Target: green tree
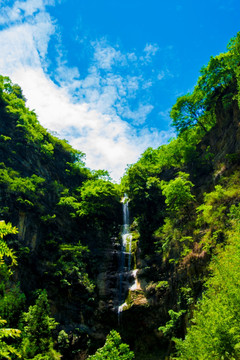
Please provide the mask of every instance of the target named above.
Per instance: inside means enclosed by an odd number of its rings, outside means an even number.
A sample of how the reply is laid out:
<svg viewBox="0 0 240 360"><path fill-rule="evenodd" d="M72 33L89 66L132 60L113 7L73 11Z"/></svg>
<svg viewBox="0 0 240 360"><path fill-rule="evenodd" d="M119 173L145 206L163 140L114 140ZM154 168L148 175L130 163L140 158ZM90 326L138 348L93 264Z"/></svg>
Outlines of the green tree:
<svg viewBox="0 0 240 360"><path fill-rule="evenodd" d="M234 67L230 66L232 55L229 51L225 53L222 53L214 57L211 57L209 63L200 70L201 76L199 77L195 91L201 91L203 95L203 98L205 106L210 107L215 103L214 98L219 95L234 81L235 77Z"/></svg>
<svg viewBox="0 0 240 360"><path fill-rule="evenodd" d="M79 243L75 245L68 244L64 244L60 246L60 257L58 261L54 265L54 270L53 274L55 278L55 282L58 278L61 287L67 287L72 286L78 284L82 284L89 293L93 293L94 289L94 284L90 279L87 272L86 267L87 267L86 263L89 256L90 250L85 246L83 246Z"/></svg>
<svg viewBox="0 0 240 360"><path fill-rule="evenodd" d="M11 274L12 273L11 268L13 266L17 265L17 260L15 254L8 246L4 240L3 241L4 236L11 234L15 234L18 232L16 227L14 227L9 223L5 223L5 221L0 221L0 266L3 268L7 269L7 272ZM7 266L4 258L9 258L10 262Z"/></svg>
<svg viewBox="0 0 240 360"><path fill-rule="evenodd" d="M5 328L0 328L0 358L2 359L6 359L10 360L12 359L14 355L18 358L21 358L21 356L14 346L10 345L9 344L5 342L5 338L16 338L20 337L21 331L17 329L11 329L7 328L3 327ZM6 321L0 318L0 327L4 326L6 323Z"/></svg>
<svg viewBox="0 0 240 360"><path fill-rule="evenodd" d="M98 224L106 226L115 222L118 221L118 216L120 208L120 198L118 188L118 186L108 181L101 179L94 180L89 180L83 183L82 187L78 189L82 200L80 204L80 210L77 211L77 214L81 217L88 219L90 219L92 223Z"/></svg>
<svg viewBox="0 0 240 360"><path fill-rule="evenodd" d="M157 330L161 332L165 335L164 336L172 338L175 333L179 330L182 324L183 316L186 312L186 310L181 310L177 312L176 312L172 309L168 311L170 318L170 320L164 325L166 326L160 326Z"/></svg>
<svg viewBox="0 0 240 360"><path fill-rule="evenodd" d="M229 237L228 244L224 250L220 251L211 264L212 275L206 284L207 288L196 308L193 315L192 323L188 330L185 340L175 339L178 355L175 359L190 360L200 360L204 359L209 360L216 360L223 359L227 360L240 358L240 330L239 326L240 320L240 280L239 278L240 256L239 208L234 205L230 213L233 222L236 215L235 223L237 226L237 230L229 231Z"/></svg>
<svg viewBox="0 0 240 360"><path fill-rule="evenodd" d="M12 83L9 77L1 76L0 77L0 95L1 93L1 92L5 92L7 94L13 94L18 98L24 100L25 103L26 99L24 96L22 92L22 90L19 85L15 84Z"/></svg>
<svg viewBox="0 0 240 360"><path fill-rule="evenodd" d="M236 36L231 39L228 45L229 53L230 51L231 56L229 59L229 67L231 67L235 72L237 80L237 86L238 90L237 97L239 108L240 106L240 32L238 32Z"/></svg>
<svg viewBox="0 0 240 360"><path fill-rule="evenodd" d="M180 133L198 124L199 124L206 133L207 130L202 119L203 118L204 108L203 98L201 93L196 91L191 94L189 93L185 95L178 98L176 104L172 108L169 116L173 119L172 124L176 129Z"/></svg>
<svg viewBox="0 0 240 360"><path fill-rule="evenodd" d="M193 126L198 126L202 128L203 134L211 128L215 123L215 117L214 113L217 102L220 96L224 104L231 103L237 93L236 82L238 85L238 93L239 95L240 73L239 67L240 61L240 36L238 32L236 37L231 40L228 46L229 51L210 58L210 60L207 65L202 67L200 71L200 76L193 92L182 96L178 98L176 104L171 108L170 117L173 119L172 124L180 134ZM227 88L229 90L225 93ZM238 101L240 99L238 94Z"/></svg>
<svg viewBox="0 0 240 360"><path fill-rule="evenodd" d="M89 360L129 360L134 359L134 353L130 350L128 345L124 343L122 343L121 338L118 332L114 330L112 330L109 334L106 339L105 345L101 348L97 350L97 352L93 355L88 357Z"/></svg>
<svg viewBox="0 0 240 360"><path fill-rule="evenodd" d="M36 301L35 305L29 307L29 311L27 313L23 313L23 319L26 324L24 328L23 334L22 351L24 359L31 359L36 356L44 355L48 355L50 360L58 359L60 355L53 351L53 346L52 331L55 329L57 324L54 319L50 317L50 312L47 295L46 291L42 291Z"/></svg>
<svg viewBox="0 0 240 360"><path fill-rule="evenodd" d="M183 172L179 172L176 178L167 182L161 181L162 194L166 197L165 201L168 209L171 213L175 214L188 208L190 202L193 202L195 198L194 197L191 192L191 188L193 187L193 183L188 180L189 174Z"/></svg>
<svg viewBox="0 0 240 360"><path fill-rule="evenodd" d="M17 228L12 226L10 223L6 224L5 221L0 221L0 269L1 289L3 289L6 281L12 273L12 266L17 264L16 257L14 253L8 246L4 240L3 241L4 236L11 234L17 234ZM11 360L14 355L19 358L20 354L15 347L5 342L5 338L15 338L20 337L21 331L17 329L6 328L2 327L8 322L0 317L0 357L3 359L7 359ZM9 264L5 261L8 259Z"/></svg>

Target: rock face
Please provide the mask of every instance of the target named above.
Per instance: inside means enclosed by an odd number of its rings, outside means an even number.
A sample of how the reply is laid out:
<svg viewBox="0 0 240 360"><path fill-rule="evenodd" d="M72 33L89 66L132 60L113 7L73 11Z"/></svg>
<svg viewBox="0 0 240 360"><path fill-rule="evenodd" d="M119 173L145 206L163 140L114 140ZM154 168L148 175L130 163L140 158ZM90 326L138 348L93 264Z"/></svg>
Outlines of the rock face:
<svg viewBox="0 0 240 360"><path fill-rule="evenodd" d="M226 109L223 105L221 100L219 100L216 108L216 112L217 124L205 138L202 142L202 146L210 146L211 150L214 154L214 160L216 164L219 164L226 161L226 155L230 155L239 154L240 150L240 117L238 105L236 101L232 103L232 106Z"/></svg>
<svg viewBox="0 0 240 360"><path fill-rule="evenodd" d="M222 175L226 172L228 168L232 169L236 163L238 166L240 159L240 113L238 105L236 101L232 102L231 107L225 108L221 99L219 99L216 108L216 116L217 122L215 126L207 133L198 146L198 151L200 155L200 159L206 158L206 154L210 154L208 160L203 160L202 172L198 172L194 179L196 186L196 192L201 191L213 186Z"/></svg>

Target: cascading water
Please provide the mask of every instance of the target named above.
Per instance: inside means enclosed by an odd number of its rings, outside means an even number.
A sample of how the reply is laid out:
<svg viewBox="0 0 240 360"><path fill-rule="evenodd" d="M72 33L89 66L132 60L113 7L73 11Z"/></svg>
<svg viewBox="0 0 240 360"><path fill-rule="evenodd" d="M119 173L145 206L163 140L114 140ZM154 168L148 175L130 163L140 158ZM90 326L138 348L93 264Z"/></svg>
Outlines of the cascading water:
<svg viewBox="0 0 240 360"><path fill-rule="evenodd" d="M132 236L130 232L129 225L129 212L128 201L128 197L125 195L123 199L123 224L122 239L123 249L125 253L128 253L128 263L127 270L130 271L131 267L131 250L132 240Z"/></svg>
<svg viewBox="0 0 240 360"><path fill-rule="evenodd" d="M131 269L131 256L132 236L129 227L129 215L128 198L126 194L125 194L123 200L122 198L123 208L123 226L122 235L121 256L119 274L119 295L118 318L120 322L120 313L122 312L124 304L123 301L122 297L123 289L123 278Z"/></svg>

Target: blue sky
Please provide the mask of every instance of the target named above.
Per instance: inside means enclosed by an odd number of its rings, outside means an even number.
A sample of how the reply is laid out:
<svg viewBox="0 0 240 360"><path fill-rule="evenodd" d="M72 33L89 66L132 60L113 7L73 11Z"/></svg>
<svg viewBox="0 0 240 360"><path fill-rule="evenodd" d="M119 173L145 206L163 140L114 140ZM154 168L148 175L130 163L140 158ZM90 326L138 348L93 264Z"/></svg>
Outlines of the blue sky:
<svg viewBox="0 0 240 360"><path fill-rule="evenodd" d="M35 110L42 125L66 139L76 148L86 153L86 164L93 169L107 169L116 181L122 176L127 165L137 161L140 155L148 146L157 147L167 142L174 134L170 125L169 112L177 97L192 90L198 78L200 68L208 62L210 57L225 51L228 42L240 29L239 23L240 5L239 0L211 0L198 2L187 0L127 0L24 0L13 1L0 0L0 73L9 76L22 87L29 107Z"/></svg>

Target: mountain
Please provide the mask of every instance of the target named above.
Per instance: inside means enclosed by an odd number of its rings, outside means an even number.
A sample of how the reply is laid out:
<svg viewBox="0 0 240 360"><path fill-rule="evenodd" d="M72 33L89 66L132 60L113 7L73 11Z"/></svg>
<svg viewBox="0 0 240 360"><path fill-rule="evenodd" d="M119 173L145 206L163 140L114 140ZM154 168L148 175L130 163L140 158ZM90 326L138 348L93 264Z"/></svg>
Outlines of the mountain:
<svg viewBox="0 0 240 360"><path fill-rule="evenodd" d="M170 112L178 136L157 149L147 148L137 163L129 166L119 185L112 183L106 171L92 171L85 166L83 153L75 150L64 140L60 140L41 126L35 113L27 108L21 88L6 77L0 76L0 201L2 250L1 274L0 317L8 321L8 326L22 330L22 338L16 345L24 359L59 358L53 347L66 359L85 359L103 345L108 334L106 343L99 356L106 356L109 346L119 352L119 359L133 357L124 344L117 349L121 337L135 353L135 359L200 359L239 358L238 299L240 295L236 284L238 277L238 256L227 262L232 252L239 253L239 210L240 140L239 123L240 119L239 70L240 59L239 34L230 42L228 52L210 59L209 64L202 68L198 82L192 93L180 96ZM48 329L38 339L30 330L29 319L36 319L37 328ZM18 265L9 263L16 256ZM40 347L44 336L45 350ZM33 351L28 349L32 341ZM198 354L192 355L198 347ZM37 317L37 313L45 315Z"/></svg>

